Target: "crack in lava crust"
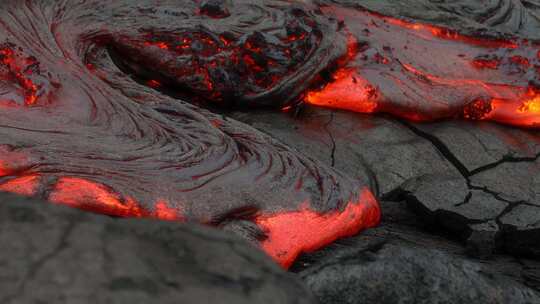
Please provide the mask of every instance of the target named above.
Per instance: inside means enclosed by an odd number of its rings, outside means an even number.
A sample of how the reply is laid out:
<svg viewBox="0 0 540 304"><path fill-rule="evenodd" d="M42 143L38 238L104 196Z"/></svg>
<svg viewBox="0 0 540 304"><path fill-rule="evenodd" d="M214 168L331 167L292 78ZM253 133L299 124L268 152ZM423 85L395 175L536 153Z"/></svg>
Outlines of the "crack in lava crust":
<svg viewBox="0 0 540 304"><path fill-rule="evenodd" d="M215 102L235 101L245 105L286 104L299 97L315 80L315 76L346 53L345 36L336 20L324 16L317 7L295 5L285 1L226 1L214 6L199 6L198 1L107 1L45 0L27 1L7 0L0 5L0 190L41 197L56 203L121 217L151 217L167 220L192 221L226 227L231 222L249 222L258 226L250 238L258 243L277 261L287 267L301 251L316 249L336 239L376 224L380 215L375 199L362 184L286 146L253 128L178 99L174 99L136 82L116 66L109 51L114 49L134 71L157 77L151 84L163 82L180 86L192 95L198 95ZM329 228L320 232L322 223Z"/></svg>

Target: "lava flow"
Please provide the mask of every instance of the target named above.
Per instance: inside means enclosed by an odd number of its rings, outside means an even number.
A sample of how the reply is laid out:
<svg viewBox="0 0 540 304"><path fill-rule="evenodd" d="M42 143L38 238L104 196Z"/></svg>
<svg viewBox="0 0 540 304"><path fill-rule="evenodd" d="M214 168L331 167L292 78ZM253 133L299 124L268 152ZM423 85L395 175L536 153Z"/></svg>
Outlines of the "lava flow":
<svg viewBox="0 0 540 304"><path fill-rule="evenodd" d="M0 190L44 198L52 202L119 217L149 217L167 220L198 222L240 231L287 268L301 252L313 251L333 241L377 224L381 212L367 185L370 181L357 181L248 126L200 107L208 102L223 106L291 108L305 98L306 103L367 113L384 112L416 121L455 117L494 121L526 127L540 126L540 55L537 44L523 40L475 38L437 27L399 20L356 9L294 1L247 0L229 1L155 0L130 1L72 0L14 1L3 1L0 10Z"/></svg>
<svg viewBox="0 0 540 304"><path fill-rule="evenodd" d="M51 202L118 217L143 217L208 224L236 231L255 242L284 267L288 267L301 252L315 250L341 237L347 236L379 223L380 210L365 181L355 180L282 144L269 136L246 125L199 107L193 101L201 99L225 105L252 106L281 106L294 103L305 90L319 81L314 75L323 72L346 52L346 37L338 20L322 14L317 6L279 1L182 1L174 0L112 1L45 0L41 1L2 1L0 12L0 190L44 198ZM157 90L173 90L174 98Z"/></svg>
<svg viewBox="0 0 540 304"><path fill-rule="evenodd" d="M324 13L337 15L353 35L349 45L354 51L333 75L331 81L322 88L309 91L305 99L306 103L321 106L344 109L364 113L385 112L404 118L419 121L427 121L455 117L476 120L490 120L523 127L538 128L540 124L540 112L538 108L540 97L540 56L539 45L523 39L501 39L468 37L448 29L383 16L366 11L327 7Z"/></svg>

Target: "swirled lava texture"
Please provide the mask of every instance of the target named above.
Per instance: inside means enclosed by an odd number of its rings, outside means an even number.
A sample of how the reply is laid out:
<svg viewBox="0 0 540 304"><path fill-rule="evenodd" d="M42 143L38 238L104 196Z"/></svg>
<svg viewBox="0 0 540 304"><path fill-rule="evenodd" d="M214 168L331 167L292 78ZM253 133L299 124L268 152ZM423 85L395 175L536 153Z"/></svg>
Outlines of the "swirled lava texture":
<svg viewBox="0 0 540 304"><path fill-rule="evenodd" d="M193 221L235 230L257 243L286 268L300 252L312 250L376 224L380 215L377 202L364 185L286 146L257 130L179 99L172 98L153 89L162 86L175 87L186 96L223 104L235 103L240 106L272 105L279 106L292 102L316 81L314 77L346 52L346 39L337 20L322 14L318 7L292 4L285 1L187 1L172 0L114 1L42 0L30 1L8 0L0 2L0 190L41 197L53 202L120 217L152 217L166 220ZM135 79L147 79L142 84Z"/></svg>

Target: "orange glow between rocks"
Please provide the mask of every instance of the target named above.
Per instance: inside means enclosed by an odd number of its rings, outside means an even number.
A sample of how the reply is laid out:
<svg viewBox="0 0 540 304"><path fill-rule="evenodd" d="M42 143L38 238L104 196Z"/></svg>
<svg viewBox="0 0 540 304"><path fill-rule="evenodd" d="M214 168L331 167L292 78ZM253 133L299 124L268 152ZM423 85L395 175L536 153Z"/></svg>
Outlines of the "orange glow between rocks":
<svg viewBox="0 0 540 304"><path fill-rule="evenodd" d="M49 200L54 203L67 205L73 207L99 213L122 217L142 217L147 216L150 214L138 205L134 200L129 198L122 200L118 195L114 193L106 187L97 183L84 179L72 177L65 177L59 179L53 191L49 196Z"/></svg>
<svg viewBox="0 0 540 304"><path fill-rule="evenodd" d="M30 162L29 158L24 154L16 151L12 151L4 146L0 146L0 177L13 175L17 173L25 168L29 166Z"/></svg>
<svg viewBox="0 0 540 304"><path fill-rule="evenodd" d="M384 22L416 31L421 35L423 35L429 39L437 38L455 41L482 47L491 48L505 48L514 49L518 48L518 44L513 41L498 40L492 39L483 39L462 35L453 30L432 25L415 22L406 21L404 20L385 16L371 12L370 14L379 18Z"/></svg>
<svg viewBox="0 0 540 304"><path fill-rule="evenodd" d="M357 26L355 35L367 38L356 38L347 31L349 38L349 46L361 44L366 49L370 49L370 53L350 48L348 54L338 61L338 67L334 73L330 82L323 87L310 90L305 94L304 102L308 104L365 113L385 112L414 121L428 121L440 118L463 118L473 120L491 120L521 127L540 128L540 112L538 108L538 90L522 81L529 69L535 69L536 74L540 76L540 51L534 50L537 46L526 41L516 40L503 40L469 37L445 28L397 19L365 11L357 11L331 7L324 10L328 13L336 15L348 26ZM454 63L450 71L442 69L446 63L439 64L435 60L435 74L424 72L423 62L408 50L408 43L414 44L414 39L418 39L420 45L440 47L439 51L445 51L439 46L444 46L448 53L440 54ZM433 103L438 112L431 114L426 103ZM399 96L395 92L401 90L412 94ZM411 87L423 92L416 97L419 101L412 99L417 93ZM388 89L388 83L393 83L398 89ZM437 41L454 41L456 46L443 42ZM514 55L503 57L507 52L515 52ZM455 67L465 64L461 72ZM415 111L416 102L418 108L423 107L423 111ZM404 36L407 45L398 40ZM394 90L393 95L387 96L388 90ZM400 48L403 52L403 57L393 55L400 53ZM389 32L402 34L392 36ZM534 52L530 58L531 47ZM499 48L506 51L496 52ZM455 96L464 96L460 100ZM446 112L442 112L446 103ZM431 89L433 94L429 95Z"/></svg>
<svg viewBox="0 0 540 304"><path fill-rule="evenodd" d="M180 211L174 208L170 207L168 203L164 200L159 200L155 205L155 209L152 216L162 220L175 221L185 221L185 218L182 216Z"/></svg>
<svg viewBox="0 0 540 304"><path fill-rule="evenodd" d="M380 220L380 208L375 198L368 189L364 189L357 202L349 202L344 210L321 214L306 208L300 211L286 212L260 216L255 219L255 223L267 233L268 238L263 241L261 245L264 251L285 268L289 268L297 257L304 252L312 252L341 238L355 235L362 230L376 226Z"/></svg>
<svg viewBox="0 0 540 304"><path fill-rule="evenodd" d="M518 100L511 102L505 100L494 98L491 103L493 108L492 112L488 114L488 119L505 121L507 123L517 125L540 125L540 92L530 89Z"/></svg>
<svg viewBox="0 0 540 304"><path fill-rule="evenodd" d="M363 113L387 112L414 121L432 120L428 114L395 108L385 95L389 91L381 89L373 79L385 79L373 76L378 67L387 67L386 74L405 75L402 79L413 79L422 84L422 88L450 88L457 92L469 93L473 97L457 109L448 104L449 117L459 117L471 120L491 120L518 126L538 128L540 124L540 89L535 89L531 81L529 85L517 85L506 79L516 80L510 76L496 73L512 64L518 72L528 69L536 69L540 75L540 66L534 64L540 57L540 51L528 52L525 56L515 55L503 58L475 56L452 57L463 75L430 70L431 66L422 66L420 60L398 62L392 52L398 53L403 45L395 44L396 48L380 44L379 53L369 55L372 62L361 62L359 55L364 51L350 29L345 29L348 40L348 49L343 57L333 62L331 81L323 87L313 89L303 94L305 103L317 106L341 109ZM284 268L288 268L301 253L314 251L340 238L351 236L380 222L381 213L377 201L366 187L356 201L347 203L340 211L321 213L311 209L307 201L301 210L259 214L252 220L267 234L267 238L261 241L261 247ZM197 75L202 79L201 84L195 84L191 89L198 94L210 93L205 98L220 100L221 96L217 89L219 83L211 79L208 69L222 66L227 62L245 65L250 74L259 75L276 63L269 60L255 60L263 55L265 48L248 41L242 44L235 44L224 36L214 37L197 32L174 36L156 36L151 33L147 37L149 41L140 42L137 47L147 47L152 51L167 50L170 56L192 56L192 45L195 41L203 46L194 56L202 56L206 60L196 61L188 68L178 71L176 76ZM149 210L132 197L121 195L105 185L84 178L74 177L59 177L47 197L52 202L112 216L141 218L146 217L172 221L186 221L187 215L165 198L157 198L152 203L153 209ZM489 50L502 49L506 52L520 49L524 44L520 41L483 39L466 36L445 28L402 20L364 12L377 19L379 25L373 24L374 29L389 24L395 29L400 28L403 33L412 32L423 41L445 41L448 48L459 47L465 50L469 47ZM42 177L23 170L30 166L30 161L22 154L0 148L0 190L30 196L39 193ZM32 106L38 102L38 92L42 87L33 82L17 54L9 48L0 48L0 64L6 71L0 80L10 80L23 94L25 105ZM279 83L280 75L261 79L253 77L260 88L270 88ZM290 43L306 40L306 33L290 33L285 39ZM435 104L439 102L435 89L433 94L419 97ZM158 88L163 85L157 80L151 79L146 82L146 86ZM366 27L365 37L382 33ZM492 75L508 77L495 84ZM221 127L221 120L212 120L213 127ZM289 59L293 58L288 48L282 52ZM426 48L426 56L440 55L445 56L449 54L430 54L430 49ZM280 110L289 111L295 107L288 104ZM24 58L29 66L35 64L31 58ZM406 81L396 77L396 86ZM231 54L219 58L218 53ZM94 65L88 64L88 69L95 69Z"/></svg>

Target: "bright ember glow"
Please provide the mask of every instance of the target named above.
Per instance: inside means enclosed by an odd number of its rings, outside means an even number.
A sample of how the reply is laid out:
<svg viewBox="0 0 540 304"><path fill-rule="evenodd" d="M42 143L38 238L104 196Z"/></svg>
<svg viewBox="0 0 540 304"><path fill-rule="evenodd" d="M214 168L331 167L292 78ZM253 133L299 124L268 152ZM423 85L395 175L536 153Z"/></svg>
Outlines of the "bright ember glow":
<svg viewBox="0 0 540 304"><path fill-rule="evenodd" d="M8 176L17 174L17 173L30 165L30 161L27 155L24 154L17 151L14 151L9 148L5 146L0 146L0 177Z"/></svg>
<svg viewBox="0 0 540 304"><path fill-rule="evenodd" d="M538 107L539 88L534 87L540 82L540 60L538 46L526 40L509 40L469 37L441 27L401 20L366 11L327 7L325 12L339 17L344 23L349 34L349 45L358 45L352 55L350 47L346 60L340 59L331 81L321 88L315 88L306 93L304 101L309 104L366 113L383 112L414 121L430 121L445 118L463 118L471 120L490 120L523 127L540 128L540 113Z"/></svg>
<svg viewBox="0 0 540 304"><path fill-rule="evenodd" d="M374 227L379 223L381 214L379 205L369 189L364 189L357 202L349 202L343 211L337 211L323 214L315 212L307 208L299 211L279 213L271 215L263 215L255 219L255 223L267 233L268 238L262 242L262 248L275 260L285 268L289 267L302 252L312 252L325 246L340 238L352 236L364 229Z"/></svg>
<svg viewBox="0 0 540 304"><path fill-rule="evenodd" d="M538 95L528 100L524 101L522 106L518 109L518 112L523 113L540 114L540 95Z"/></svg>
<svg viewBox="0 0 540 304"><path fill-rule="evenodd" d="M50 194L49 199L52 202L90 211L120 217L145 217L156 218L164 220L183 220L184 218L179 210L169 207L166 201L162 200L158 201L155 205L155 210L148 210L144 208L132 198L122 198L112 190L100 184L85 179L72 177L64 177L59 180L55 187L54 191Z"/></svg>
<svg viewBox="0 0 540 304"><path fill-rule="evenodd" d="M31 196L36 194L41 178L37 175L31 175L29 176L19 177L8 181L0 185L0 191L13 193L25 196Z"/></svg>
<svg viewBox="0 0 540 304"><path fill-rule="evenodd" d="M41 26L34 31L43 39L54 38L55 51L26 41L33 33L3 35L18 42L0 44L0 105L5 112L0 128L15 146L0 147L0 191L39 196L56 203L113 216L210 223L227 222L239 219L229 211L250 204L249 218L268 234L260 244L266 252L287 269L301 252L309 252L378 224L381 213L375 198L367 188L351 200L351 194L361 187L356 182L293 151L261 133L198 107L197 100L244 106L272 106L287 111L295 108L301 97L309 104L366 113L385 112L408 120L422 121L452 118L495 121L525 127L538 128L540 124L540 46L524 40L476 38L462 35L449 29L387 17L362 10L304 2L293 7L269 5L263 0L261 6L247 7L242 11L204 7L184 12L189 17L159 24L161 11L131 10L113 11L107 24L108 5L100 10L99 35L83 32L94 26ZM83 18L75 18L77 10L40 19L62 22L62 16L92 21L91 11ZM34 7L32 1L10 1L6 6L15 12ZM0 15L0 31L17 18L24 18L23 14L7 14L8 22ZM49 107L34 107L43 101L44 90L54 103ZM244 21L254 7L262 9L255 20ZM320 203L299 205L307 196ZM40 32L54 28L54 37ZM201 1L185 1L187 7Z"/></svg>
<svg viewBox="0 0 540 304"><path fill-rule="evenodd" d="M342 211L335 211L327 213L321 213L311 210L308 203L304 204L302 209L298 211L287 211L268 214L260 214L254 217L253 221L268 235L261 245L263 250L284 268L288 268L301 253L314 251L327 245L340 238L352 236L364 229L376 226L380 220L381 214L379 206L374 195L365 187L361 192L357 201L347 203ZM85 179L73 177L64 177L59 180L49 198L51 202L65 205L89 211L119 217L156 218L161 220L180 221L186 220L179 210L173 208L164 200L158 200L153 211L149 211L142 207L132 198L123 199L106 186ZM0 185L0 191L6 191L28 196L35 195L40 183L41 178L38 174L14 179Z"/></svg>
<svg viewBox="0 0 540 304"><path fill-rule="evenodd" d="M13 50L13 46L6 45L1 47L0 48L0 81L11 81L17 83L20 88L22 89L24 97L24 104L27 106L32 106L37 102L39 87L29 78L36 72L33 70L38 64L35 58L31 57L23 58ZM17 102L12 100L8 100L8 102Z"/></svg>
<svg viewBox="0 0 540 304"><path fill-rule="evenodd" d="M305 101L309 104L326 107L343 109L363 113L372 113L376 111L379 94L378 90L367 81L356 74L354 70L340 69L333 76L334 81L330 83L321 91L312 91L307 94Z"/></svg>

